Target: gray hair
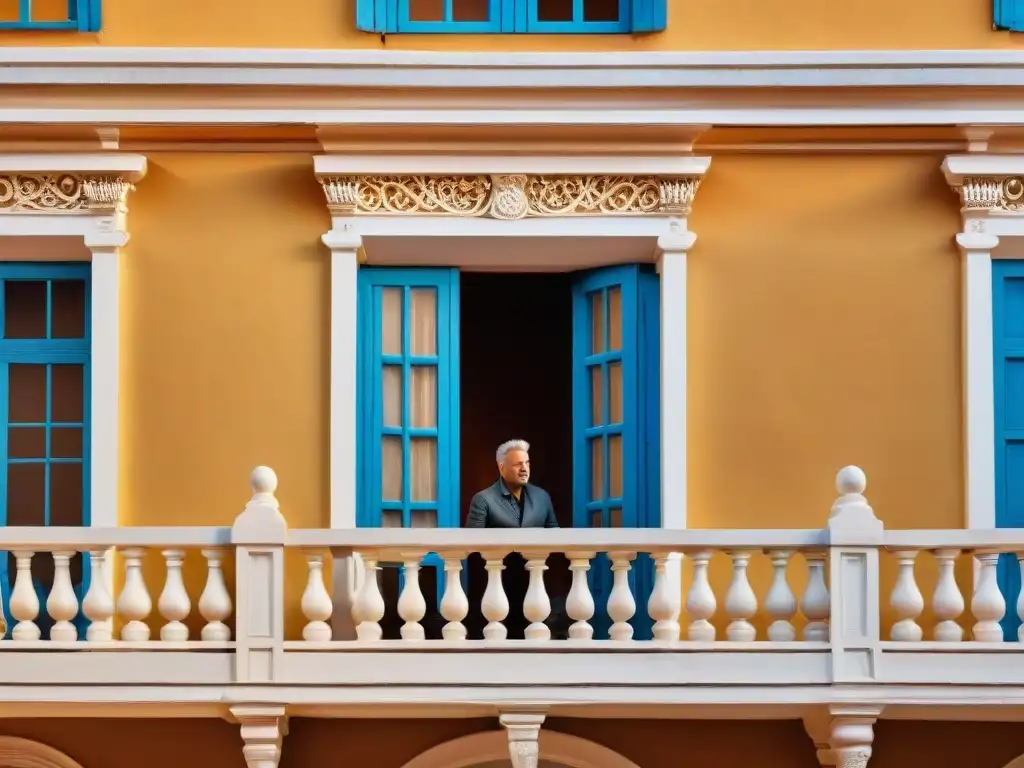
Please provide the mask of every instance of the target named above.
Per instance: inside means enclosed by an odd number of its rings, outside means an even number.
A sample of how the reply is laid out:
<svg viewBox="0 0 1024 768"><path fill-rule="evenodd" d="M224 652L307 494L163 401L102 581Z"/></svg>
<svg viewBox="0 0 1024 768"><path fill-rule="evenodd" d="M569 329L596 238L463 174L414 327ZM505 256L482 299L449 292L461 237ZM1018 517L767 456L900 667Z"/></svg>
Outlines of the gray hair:
<svg viewBox="0 0 1024 768"><path fill-rule="evenodd" d="M530 449L530 445L527 441L520 439L513 439L501 444L496 451L496 460L499 465L504 463L507 456L508 452L517 450L528 453Z"/></svg>

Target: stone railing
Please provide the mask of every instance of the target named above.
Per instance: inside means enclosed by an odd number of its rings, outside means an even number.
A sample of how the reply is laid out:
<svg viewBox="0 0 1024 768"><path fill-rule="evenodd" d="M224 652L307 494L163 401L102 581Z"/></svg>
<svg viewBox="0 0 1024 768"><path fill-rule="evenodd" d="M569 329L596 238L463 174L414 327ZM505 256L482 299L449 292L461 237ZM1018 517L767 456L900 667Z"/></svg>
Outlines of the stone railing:
<svg viewBox="0 0 1024 768"><path fill-rule="evenodd" d="M867 481L859 468L847 467L837 477L838 494L825 528L805 530L526 529L520 530L411 529L289 530L275 498L277 478L267 467L252 472L253 497L231 528L0 528L0 547L14 554L13 584L4 588L13 625L0 647L0 675L13 682L108 680L108 676L228 685L235 682L427 685L523 682L558 685L920 683L1024 684L1024 662L1002 663L1009 651L1024 661L1024 643L1002 641L1008 600L1023 614L1024 601L1001 593L996 563L1003 552L1024 562L1024 530L885 531L863 495ZM61 650L133 651L130 664L68 659L52 663ZM52 558L52 587L42 590L31 565L37 558ZM703 654L701 664L671 665L672 651ZM508 625L520 599L522 620L515 639ZM150 672L140 651L164 652ZM617 655L615 663L595 664L602 651ZM630 666L631 654L645 655L646 663ZM559 590L557 558L561 557L564 580ZM969 620L964 595L971 594Z"/></svg>

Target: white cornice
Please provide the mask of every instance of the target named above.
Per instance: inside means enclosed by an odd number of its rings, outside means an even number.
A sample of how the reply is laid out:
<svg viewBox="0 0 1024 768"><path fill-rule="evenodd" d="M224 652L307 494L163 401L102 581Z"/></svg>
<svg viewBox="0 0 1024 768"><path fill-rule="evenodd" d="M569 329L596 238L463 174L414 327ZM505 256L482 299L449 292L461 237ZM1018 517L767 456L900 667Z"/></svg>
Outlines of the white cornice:
<svg viewBox="0 0 1024 768"><path fill-rule="evenodd" d="M712 160L708 157L683 156L645 157L614 156L608 157L540 157L518 156L513 157L459 156L346 155L330 154L313 157L315 174L328 176L409 174L446 175L505 174L528 173L541 175L550 174L584 174L682 176L704 176Z"/></svg>
<svg viewBox="0 0 1024 768"><path fill-rule="evenodd" d="M995 177L1024 176L1024 155L1011 155L964 154L948 156L941 165L947 180L951 185L958 186L968 177Z"/></svg>
<svg viewBox="0 0 1024 768"><path fill-rule="evenodd" d="M0 154L0 173L52 173L117 175L133 183L144 177L147 165L146 156L122 153L74 154L51 153L39 154Z"/></svg>
<svg viewBox="0 0 1024 768"><path fill-rule="evenodd" d="M1024 86L1024 52L975 50L943 51L783 51L542 53L470 52L204 48L130 48L10 47L0 49L0 85L196 85L377 87L553 88L898 87Z"/></svg>

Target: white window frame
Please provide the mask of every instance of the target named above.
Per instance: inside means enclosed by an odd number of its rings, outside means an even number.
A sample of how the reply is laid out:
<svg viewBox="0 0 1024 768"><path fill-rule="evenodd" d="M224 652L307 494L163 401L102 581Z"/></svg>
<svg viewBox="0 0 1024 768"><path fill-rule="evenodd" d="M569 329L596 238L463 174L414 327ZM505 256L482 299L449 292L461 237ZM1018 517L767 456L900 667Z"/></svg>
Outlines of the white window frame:
<svg viewBox="0 0 1024 768"><path fill-rule="evenodd" d="M0 210L0 259L24 261L42 260L91 261L91 268L90 489L91 527L118 527L119 440L119 257L128 240L126 198L134 183L144 177L147 165L145 156L130 154L54 154L0 154L0 183L11 190L12 197ZM20 186L69 176L69 198L33 196L31 188ZM4 248L6 238L19 238L15 247Z"/></svg>

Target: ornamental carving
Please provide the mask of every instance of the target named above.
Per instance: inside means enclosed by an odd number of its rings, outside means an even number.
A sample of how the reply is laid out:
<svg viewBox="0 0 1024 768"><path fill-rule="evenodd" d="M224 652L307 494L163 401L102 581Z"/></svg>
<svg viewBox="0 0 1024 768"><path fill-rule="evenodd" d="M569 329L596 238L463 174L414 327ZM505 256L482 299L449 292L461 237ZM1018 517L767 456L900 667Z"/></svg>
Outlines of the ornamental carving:
<svg viewBox="0 0 1024 768"><path fill-rule="evenodd" d="M323 177L321 183L331 212L338 215L377 214L444 215L466 217L487 217L510 220L532 217L558 217L592 215L688 215L701 180L698 176L679 177L587 175L524 175L423 176L419 175Z"/></svg>
<svg viewBox="0 0 1024 768"><path fill-rule="evenodd" d="M63 173L0 174L0 213L126 213L126 200L128 193L134 189L133 185L119 176L87 176Z"/></svg>
<svg viewBox="0 0 1024 768"><path fill-rule="evenodd" d="M973 178L965 178L959 189L963 210L988 210L1024 213L1024 180L1020 177L977 177Z"/></svg>

